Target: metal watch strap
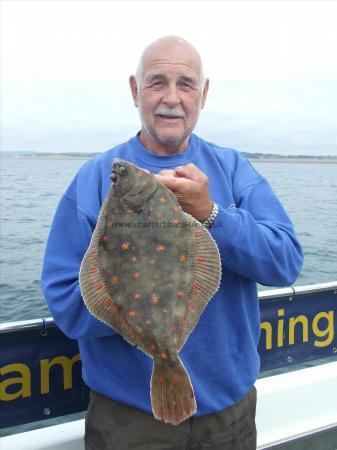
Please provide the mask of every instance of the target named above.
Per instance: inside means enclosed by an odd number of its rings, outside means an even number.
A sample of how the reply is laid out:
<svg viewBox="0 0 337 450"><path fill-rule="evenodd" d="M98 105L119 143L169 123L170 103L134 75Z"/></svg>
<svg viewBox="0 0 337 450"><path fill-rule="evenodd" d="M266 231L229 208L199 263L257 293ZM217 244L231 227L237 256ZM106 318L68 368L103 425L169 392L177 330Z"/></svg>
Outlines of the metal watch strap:
<svg viewBox="0 0 337 450"><path fill-rule="evenodd" d="M215 221L218 214L219 207L218 206L214 201L213 203L213 207L212 211L210 215L206 220L202 222L202 225L207 228L210 229Z"/></svg>

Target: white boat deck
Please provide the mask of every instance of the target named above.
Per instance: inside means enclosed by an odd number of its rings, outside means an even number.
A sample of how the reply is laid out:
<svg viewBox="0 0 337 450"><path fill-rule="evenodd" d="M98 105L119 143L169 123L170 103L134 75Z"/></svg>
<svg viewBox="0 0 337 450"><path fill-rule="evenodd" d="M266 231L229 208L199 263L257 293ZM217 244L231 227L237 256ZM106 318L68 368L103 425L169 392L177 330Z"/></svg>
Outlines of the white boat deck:
<svg viewBox="0 0 337 450"><path fill-rule="evenodd" d="M304 436L317 431L325 430L337 426L337 362L321 365L269 377L258 380L256 385L258 393L257 422L258 436L258 449L266 449L276 444L280 444L300 436ZM5 437L0 439L0 450L83 450L84 419L59 425Z"/></svg>

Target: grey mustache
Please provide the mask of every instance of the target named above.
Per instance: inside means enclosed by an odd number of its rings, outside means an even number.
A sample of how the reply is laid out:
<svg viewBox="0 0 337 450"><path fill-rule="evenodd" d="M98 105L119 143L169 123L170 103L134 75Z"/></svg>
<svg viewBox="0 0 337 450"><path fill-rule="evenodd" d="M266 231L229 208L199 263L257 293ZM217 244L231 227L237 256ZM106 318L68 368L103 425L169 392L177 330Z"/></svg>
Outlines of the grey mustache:
<svg viewBox="0 0 337 450"><path fill-rule="evenodd" d="M186 114L182 111L180 109L174 108L169 108L162 106L158 106L154 112L155 115L158 116L156 115L171 117L178 117L185 118L186 116Z"/></svg>

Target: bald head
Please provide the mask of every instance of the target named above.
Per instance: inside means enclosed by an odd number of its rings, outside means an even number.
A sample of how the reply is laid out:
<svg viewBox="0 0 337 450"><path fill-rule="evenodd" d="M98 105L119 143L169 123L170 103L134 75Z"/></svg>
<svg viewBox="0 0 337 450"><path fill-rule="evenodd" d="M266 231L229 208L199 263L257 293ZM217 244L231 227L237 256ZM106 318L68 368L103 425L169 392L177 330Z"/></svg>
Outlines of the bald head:
<svg viewBox="0 0 337 450"><path fill-rule="evenodd" d="M201 58L198 52L189 42L178 36L165 36L151 43L144 51L141 57L137 68L136 75L138 85L140 85L146 68L157 63L164 63L168 60L167 55L174 56L176 60L181 62L183 64L187 64L194 67L199 77L200 86L203 87L205 82Z"/></svg>

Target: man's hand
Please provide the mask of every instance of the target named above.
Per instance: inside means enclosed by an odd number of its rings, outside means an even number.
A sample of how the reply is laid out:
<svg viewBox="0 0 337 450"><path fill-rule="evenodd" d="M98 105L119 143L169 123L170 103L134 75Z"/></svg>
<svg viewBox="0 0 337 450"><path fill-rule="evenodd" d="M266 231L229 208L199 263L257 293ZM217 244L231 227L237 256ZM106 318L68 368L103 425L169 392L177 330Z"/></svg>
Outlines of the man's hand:
<svg viewBox="0 0 337 450"><path fill-rule="evenodd" d="M174 193L180 205L184 211L190 214L196 219L201 222L205 221L208 218L212 211L213 203L210 197L208 187L208 177L193 164L190 163L185 166L178 167L173 170L162 170L159 174L155 175L156 179L163 184Z"/></svg>

